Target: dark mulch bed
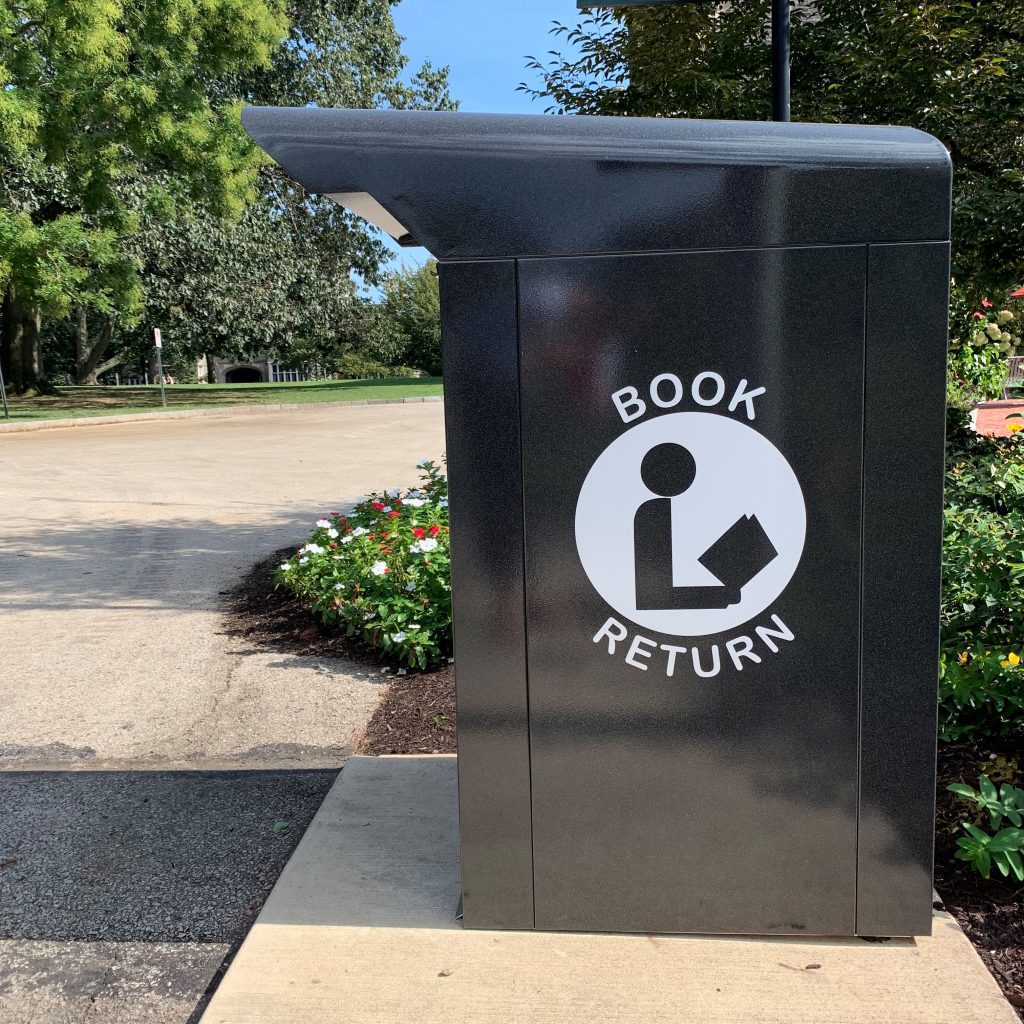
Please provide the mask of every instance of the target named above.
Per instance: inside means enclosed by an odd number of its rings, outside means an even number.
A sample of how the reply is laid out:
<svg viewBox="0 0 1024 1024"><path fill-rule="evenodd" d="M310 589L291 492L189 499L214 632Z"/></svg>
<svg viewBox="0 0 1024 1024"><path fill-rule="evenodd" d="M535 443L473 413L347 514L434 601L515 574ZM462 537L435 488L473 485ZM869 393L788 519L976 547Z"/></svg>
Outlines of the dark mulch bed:
<svg viewBox="0 0 1024 1024"><path fill-rule="evenodd" d="M393 754L450 753L456 752L454 673L451 665L430 671L407 670L408 674L398 676L401 667L381 661L381 653L322 624L308 609L284 590L274 590L271 572L295 550L291 547L280 550L255 565L235 587L223 593L227 621L225 632L263 648L281 652L389 666L392 678L368 725L357 752L370 755Z"/></svg>
<svg viewBox="0 0 1024 1024"><path fill-rule="evenodd" d="M956 839L962 832L958 824L968 808L944 788L951 782L964 781L976 788L982 764L991 766L990 753L1001 759L996 766L1016 775L1015 785L1024 781L1024 760L1019 747L993 748L981 755L967 743L940 746L936 854L936 886L948 910L953 913L1024 1021L1024 886L994 878L987 882L954 857ZM324 626L296 600L283 591L275 591L270 581L273 568L294 551L287 547L257 564L236 587L224 593L229 632L265 649L381 665L380 654ZM456 751L454 673L451 665L432 671L394 675L367 727L358 753L371 755L394 754L451 753ZM998 773L993 781L1006 781Z"/></svg>
<svg viewBox="0 0 1024 1024"><path fill-rule="evenodd" d="M965 782L977 790L982 764L996 769L992 776L994 782L1011 781L1021 786L1024 761L1019 746L993 747L983 755L967 743L940 745L939 757L936 852L936 887L948 910L953 914L1024 1021L1024 885L1002 879L994 867L992 880L985 881L968 865L954 859L956 838L964 834L959 824L971 806L946 791L946 785L955 782Z"/></svg>
<svg viewBox="0 0 1024 1024"><path fill-rule="evenodd" d="M370 720L359 748L358 753L372 755L434 753L456 753L454 673L451 665L432 672L418 673L394 678Z"/></svg>

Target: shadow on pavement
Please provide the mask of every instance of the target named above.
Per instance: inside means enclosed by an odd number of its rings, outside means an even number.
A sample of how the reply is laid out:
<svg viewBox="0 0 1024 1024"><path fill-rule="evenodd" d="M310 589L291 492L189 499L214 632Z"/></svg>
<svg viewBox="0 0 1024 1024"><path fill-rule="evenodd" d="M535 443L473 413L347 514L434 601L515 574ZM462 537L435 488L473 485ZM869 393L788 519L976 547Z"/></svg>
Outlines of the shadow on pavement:
<svg viewBox="0 0 1024 1024"><path fill-rule="evenodd" d="M337 769L273 771L0 771L0 804L3 808L3 827L0 831L0 939L234 943L244 935L337 774Z"/></svg>

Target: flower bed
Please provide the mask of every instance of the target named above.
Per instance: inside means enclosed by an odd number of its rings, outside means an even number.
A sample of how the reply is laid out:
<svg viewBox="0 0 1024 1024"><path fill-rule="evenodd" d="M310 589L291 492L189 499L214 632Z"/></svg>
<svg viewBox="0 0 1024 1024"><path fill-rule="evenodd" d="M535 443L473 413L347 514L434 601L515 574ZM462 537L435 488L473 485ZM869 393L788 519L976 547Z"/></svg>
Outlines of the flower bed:
<svg viewBox="0 0 1024 1024"><path fill-rule="evenodd" d="M400 488L367 497L346 514L332 513L318 521L311 539L274 571L275 583L301 599L326 624L336 626L397 662L421 668L444 663L451 654L451 600L447 479L434 462L425 461L421 465L423 486L402 492Z"/></svg>

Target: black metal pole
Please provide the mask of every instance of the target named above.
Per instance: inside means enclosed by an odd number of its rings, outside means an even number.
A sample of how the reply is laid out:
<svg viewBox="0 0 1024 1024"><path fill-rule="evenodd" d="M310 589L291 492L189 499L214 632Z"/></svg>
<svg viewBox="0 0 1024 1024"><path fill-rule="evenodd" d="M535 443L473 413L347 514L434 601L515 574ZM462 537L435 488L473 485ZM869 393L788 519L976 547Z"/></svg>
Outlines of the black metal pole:
<svg viewBox="0 0 1024 1024"><path fill-rule="evenodd" d="M790 0L773 0L771 41L772 45L772 119L777 122L790 122Z"/></svg>

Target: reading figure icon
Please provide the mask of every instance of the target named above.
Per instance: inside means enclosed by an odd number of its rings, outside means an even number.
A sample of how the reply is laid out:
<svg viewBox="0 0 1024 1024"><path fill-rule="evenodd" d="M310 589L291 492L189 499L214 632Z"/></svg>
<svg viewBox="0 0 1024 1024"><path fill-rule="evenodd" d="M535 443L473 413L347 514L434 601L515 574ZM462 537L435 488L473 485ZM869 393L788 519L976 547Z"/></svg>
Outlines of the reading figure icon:
<svg viewBox="0 0 1024 1024"><path fill-rule="evenodd" d="M636 606L638 610L723 609L740 603L742 589L779 555L756 515L741 516L696 560L720 581L720 585L675 586L673 580L673 534L675 523L673 500L688 490L695 480L698 470L691 452L681 444L668 442L655 445L644 456L641 466L641 478L646 488L656 496L642 503L634 515L634 543Z"/></svg>

